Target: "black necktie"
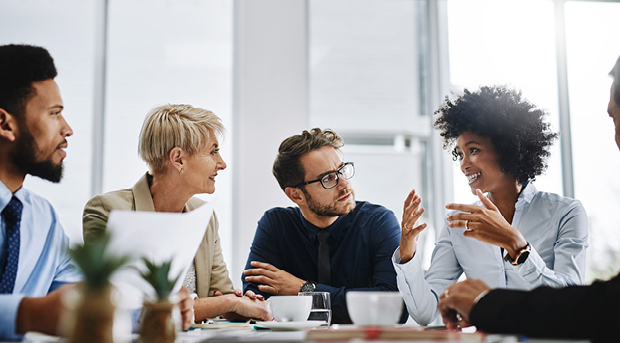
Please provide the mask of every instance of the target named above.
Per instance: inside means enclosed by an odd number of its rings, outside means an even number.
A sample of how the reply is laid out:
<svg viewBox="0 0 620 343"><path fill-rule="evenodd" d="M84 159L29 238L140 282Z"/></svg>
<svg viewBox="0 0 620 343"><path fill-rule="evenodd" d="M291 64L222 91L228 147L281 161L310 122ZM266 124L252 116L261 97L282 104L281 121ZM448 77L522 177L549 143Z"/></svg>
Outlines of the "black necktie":
<svg viewBox="0 0 620 343"><path fill-rule="evenodd" d="M330 252L328 240L331 235L327 230L323 229L317 233L317 237L319 241L318 258L318 283L326 285L331 285L331 279L330 256Z"/></svg>
<svg viewBox="0 0 620 343"><path fill-rule="evenodd" d="M2 216L5 222L5 232L7 239L7 254L6 259L0 280L0 294L10 294L13 292L15 283L16 275L18 267L20 243L20 224L23 206L19 200L14 195L9 203L2 212Z"/></svg>

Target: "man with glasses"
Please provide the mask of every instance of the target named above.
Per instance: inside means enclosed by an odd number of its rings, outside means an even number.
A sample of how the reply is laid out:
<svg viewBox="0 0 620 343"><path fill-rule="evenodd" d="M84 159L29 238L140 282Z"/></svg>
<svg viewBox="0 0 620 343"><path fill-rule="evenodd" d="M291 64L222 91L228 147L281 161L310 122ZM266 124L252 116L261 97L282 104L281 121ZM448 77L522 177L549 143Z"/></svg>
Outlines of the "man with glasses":
<svg viewBox="0 0 620 343"><path fill-rule="evenodd" d="M392 253L399 244L400 226L394 214L386 208L366 202L356 202L350 179L354 176L355 171L353 162L342 162L340 149L344 144L342 138L332 131L316 128L290 137L283 141L273 166L273 173L282 189L298 207L275 208L266 212L259 222L243 276L244 292L251 290L267 297L271 295L297 295L300 291L330 292L332 308L332 323L350 323L345 296L347 291L355 290L372 291L397 291L396 274L390 259ZM400 320L405 321L408 315L405 310Z"/></svg>

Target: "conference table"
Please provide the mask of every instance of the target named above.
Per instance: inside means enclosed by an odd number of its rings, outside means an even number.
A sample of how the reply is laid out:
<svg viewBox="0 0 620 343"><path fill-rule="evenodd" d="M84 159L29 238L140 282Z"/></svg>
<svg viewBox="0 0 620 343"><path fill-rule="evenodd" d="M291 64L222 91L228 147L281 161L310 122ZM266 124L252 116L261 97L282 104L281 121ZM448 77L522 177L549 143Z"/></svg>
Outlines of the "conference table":
<svg viewBox="0 0 620 343"><path fill-rule="evenodd" d="M580 343L590 342L586 340L554 339L543 339L529 338L512 335L486 335L471 329L461 333L449 332L442 330L426 330L421 326L401 325L374 327L364 327L352 325L333 325L329 327L307 328L284 330L266 328L260 325L240 323L218 323L214 325L205 324L197 325L185 332L180 332L175 343L197 343L201 342L218 343L238 343L263 342L286 343L302 343L306 342L327 343L345 342L354 343L370 342L374 343L387 342L393 343L402 342L419 342L469 343L473 342L492 343L513 343L517 342L540 343ZM25 343L59 343L66 342L65 339L33 333L27 333ZM135 335L126 339L125 342L139 342L139 337Z"/></svg>

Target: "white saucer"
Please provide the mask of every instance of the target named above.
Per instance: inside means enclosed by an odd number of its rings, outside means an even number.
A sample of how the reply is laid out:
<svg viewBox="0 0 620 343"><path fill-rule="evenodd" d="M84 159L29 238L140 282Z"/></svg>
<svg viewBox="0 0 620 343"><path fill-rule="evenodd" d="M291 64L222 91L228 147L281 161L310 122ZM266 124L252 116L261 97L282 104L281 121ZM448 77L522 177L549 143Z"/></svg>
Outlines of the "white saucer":
<svg viewBox="0 0 620 343"><path fill-rule="evenodd" d="M273 331L294 331L303 330L323 325L327 325L325 321L320 321L312 320L310 321L286 322L266 321L262 321L256 322L256 325L265 327L270 329Z"/></svg>

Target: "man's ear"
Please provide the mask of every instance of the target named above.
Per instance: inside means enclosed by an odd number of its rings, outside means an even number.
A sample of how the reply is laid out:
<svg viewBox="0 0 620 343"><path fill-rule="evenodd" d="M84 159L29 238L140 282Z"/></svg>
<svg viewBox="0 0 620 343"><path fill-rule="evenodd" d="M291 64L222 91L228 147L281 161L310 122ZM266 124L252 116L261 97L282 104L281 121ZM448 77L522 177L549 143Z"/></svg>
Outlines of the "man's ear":
<svg viewBox="0 0 620 343"><path fill-rule="evenodd" d="M17 118L9 113L5 109L0 108L0 136L12 142L16 140L18 132Z"/></svg>
<svg viewBox="0 0 620 343"><path fill-rule="evenodd" d="M169 155L169 159L174 169L176 169L178 173L179 172L183 169L185 156L183 149L179 147L175 147L170 151Z"/></svg>
<svg viewBox="0 0 620 343"><path fill-rule="evenodd" d="M289 199L298 205L301 205L306 203L305 195L300 188L290 187L285 188L285 193Z"/></svg>

